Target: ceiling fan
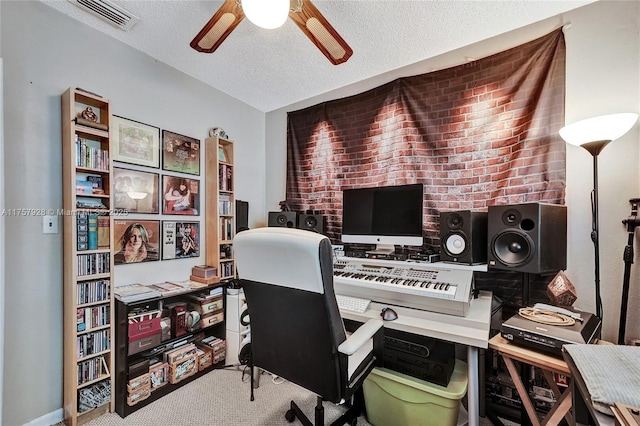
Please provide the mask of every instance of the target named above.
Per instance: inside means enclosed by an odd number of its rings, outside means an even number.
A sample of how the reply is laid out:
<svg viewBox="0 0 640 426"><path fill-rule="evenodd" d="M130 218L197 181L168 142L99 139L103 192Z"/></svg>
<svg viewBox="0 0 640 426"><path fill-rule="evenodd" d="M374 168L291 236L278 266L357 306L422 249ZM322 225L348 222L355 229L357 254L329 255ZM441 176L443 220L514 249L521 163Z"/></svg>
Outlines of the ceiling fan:
<svg viewBox="0 0 640 426"><path fill-rule="evenodd" d="M289 4L288 15L304 33L333 64L337 65L347 61L353 53L352 49L329 23L313 4L310 0L286 0ZM252 15L247 8L249 4L258 2L248 0L244 0L246 10L243 10L243 0L225 0L223 4L191 42L189 46L200 52L211 53L215 51L244 18L246 13L253 22ZM264 6L267 0L258 0ZM285 14L282 22L287 19Z"/></svg>

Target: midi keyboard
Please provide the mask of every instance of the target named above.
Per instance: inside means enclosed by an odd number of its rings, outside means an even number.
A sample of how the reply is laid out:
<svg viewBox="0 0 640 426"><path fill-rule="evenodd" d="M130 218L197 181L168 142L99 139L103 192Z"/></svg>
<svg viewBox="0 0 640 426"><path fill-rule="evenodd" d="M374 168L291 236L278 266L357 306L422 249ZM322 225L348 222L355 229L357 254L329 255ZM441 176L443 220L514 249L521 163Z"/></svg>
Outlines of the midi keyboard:
<svg viewBox="0 0 640 426"><path fill-rule="evenodd" d="M461 316L466 316L470 302L473 280L473 270L447 268L445 264L434 267L434 264L424 263L373 261L366 259L343 259L334 261L334 288L336 294L369 299L373 301L435 312Z"/></svg>

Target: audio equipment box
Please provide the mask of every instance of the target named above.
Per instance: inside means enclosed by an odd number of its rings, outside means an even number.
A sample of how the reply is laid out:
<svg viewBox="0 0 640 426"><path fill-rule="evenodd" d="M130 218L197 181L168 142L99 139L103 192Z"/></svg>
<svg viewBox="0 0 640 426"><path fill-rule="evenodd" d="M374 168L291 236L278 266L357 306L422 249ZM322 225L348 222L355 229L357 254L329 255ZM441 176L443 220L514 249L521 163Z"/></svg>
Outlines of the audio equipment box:
<svg viewBox="0 0 640 426"><path fill-rule="evenodd" d="M601 320L596 316L590 313L575 311L576 321L565 322L565 325L548 324L528 319L518 313L504 322L501 327L501 336L513 343L558 357L562 357L562 345L567 344L586 344L593 343L599 335L601 327Z"/></svg>
<svg viewBox="0 0 640 426"><path fill-rule="evenodd" d="M527 204L488 206L488 241L487 262L489 269L494 269L539 274L554 272L566 269L567 225L567 211L566 206L546 203L527 203Z"/></svg>
<svg viewBox="0 0 640 426"><path fill-rule="evenodd" d="M273 227L279 227L298 228L298 213L290 211L284 211L280 212L268 212L268 226Z"/></svg>
<svg viewBox="0 0 640 426"><path fill-rule="evenodd" d="M455 344L423 336L408 333L396 330L385 328L383 364L386 368L446 387L449 383L455 364Z"/></svg>
<svg viewBox="0 0 640 426"><path fill-rule="evenodd" d="M470 264L486 263L487 257L487 212L479 212L464 210L465 211L441 212L440 219L441 260L445 262L450 262Z"/></svg>

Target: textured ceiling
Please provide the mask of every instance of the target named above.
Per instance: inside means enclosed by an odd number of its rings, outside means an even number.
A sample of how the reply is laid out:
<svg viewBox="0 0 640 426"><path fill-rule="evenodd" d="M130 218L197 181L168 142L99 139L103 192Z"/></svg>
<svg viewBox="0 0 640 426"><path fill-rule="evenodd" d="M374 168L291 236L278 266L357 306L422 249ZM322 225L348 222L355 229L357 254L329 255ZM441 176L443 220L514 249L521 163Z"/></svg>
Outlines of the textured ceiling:
<svg viewBox="0 0 640 426"><path fill-rule="evenodd" d="M257 27L245 18L214 54L198 53L188 44L220 6L223 1L176 1L170 0L112 1L142 19L128 32L120 30L64 0L40 0L48 5L264 112L268 112L392 70L400 68L559 14L595 1L593 0L570 1L536 0L473 1L347 0L342 1L314 0L314 4L353 49L354 54L346 63L336 66L332 65L290 19L278 30L265 30Z"/></svg>

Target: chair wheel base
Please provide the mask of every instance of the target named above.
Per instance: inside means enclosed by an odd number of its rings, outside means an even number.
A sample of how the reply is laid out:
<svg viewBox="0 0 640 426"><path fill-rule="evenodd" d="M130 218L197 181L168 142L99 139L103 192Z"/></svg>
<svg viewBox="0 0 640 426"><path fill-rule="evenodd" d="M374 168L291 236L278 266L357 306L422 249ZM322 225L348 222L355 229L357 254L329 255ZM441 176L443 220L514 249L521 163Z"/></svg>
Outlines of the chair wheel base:
<svg viewBox="0 0 640 426"><path fill-rule="evenodd" d="M285 414L285 419L290 423L294 422L294 421L296 417L295 412L291 409L289 409Z"/></svg>

